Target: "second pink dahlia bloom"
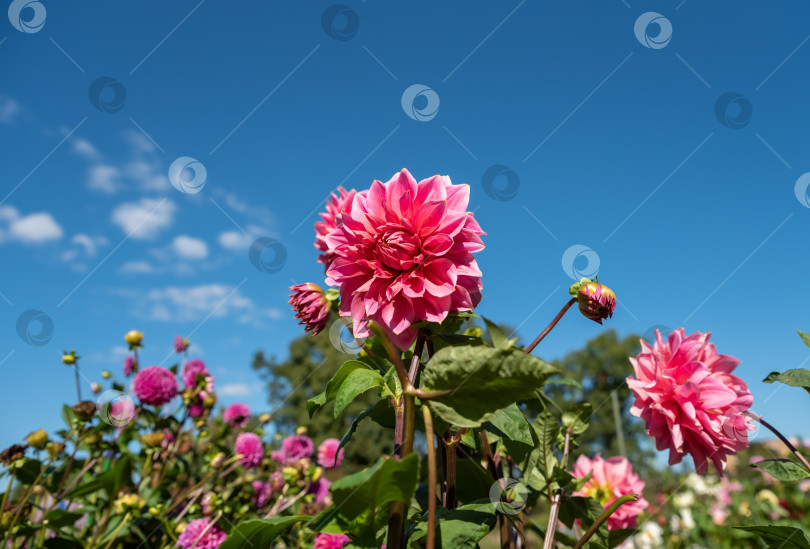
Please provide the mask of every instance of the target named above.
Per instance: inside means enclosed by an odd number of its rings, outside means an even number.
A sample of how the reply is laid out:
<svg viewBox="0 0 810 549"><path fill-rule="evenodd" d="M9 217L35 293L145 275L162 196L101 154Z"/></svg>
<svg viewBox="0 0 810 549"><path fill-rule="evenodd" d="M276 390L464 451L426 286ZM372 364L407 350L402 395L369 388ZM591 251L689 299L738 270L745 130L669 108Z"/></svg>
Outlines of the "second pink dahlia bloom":
<svg viewBox="0 0 810 549"><path fill-rule="evenodd" d="M657 450L669 449L669 465L679 463L686 454L691 454L698 474L705 474L710 459L721 476L728 456L748 447L748 431L754 429L747 414L753 400L745 382L732 373L740 361L735 357L718 353L715 346L709 342L710 333L696 332L687 337L683 327L670 333L667 340L656 330L656 344L652 347L646 342L641 340L642 350L638 356L630 359L635 371L635 377L628 377L626 382L637 398L630 410L632 414L645 420L648 433L655 439Z"/></svg>
<svg viewBox="0 0 810 549"><path fill-rule="evenodd" d="M630 494L641 494L645 484L632 470L631 464L626 457L620 456L603 459L599 453L592 460L582 454L574 464L573 476L577 478L584 478L592 471L592 476L579 491L573 495L596 498L606 508L620 497ZM620 529L635 528L637 516L648 507L648 502L641 496L638 500L629 502L622 505L608 518L608 529Z"/></svg>
<svg viewBox="0 0 810 549"><path fill-rule="evenodd" d="M174 374L167 369L159 366L150 366L142 370L138 371L132 383L132 390L143 403L151 405L161 405L166 403L173 399L178 393L178 385Z"/></svg>
<svg viewBox="0 0 810 549"><path fill-rule="evenodd" d="M335 534L321 533L315 536L314 541L313 549L340 549L350 542L351 538L344 534Z"/></svg>
<svg viewBox="0 0 810 549"><path fill-rule="evenodd" d="M185 529L179 537L176 546L186 549L217 549L225 540L228 536L215 524L211 525L209 519L203 518L190 521Z"/></svg>
<svg viewBox="0 0 810 549"><path fill-rule="evenodd" d="M318 456L317 460L319 465L327 469L332 469L340 466L344 458L345 449L340 449L339 453L338 451L341 442L335 438L328 438L321 443L318 448Z"/></svg>
<svg viewBox="0 0 810 549"><path fill-rule="evenodd" d="M336 256L327 270L328 283L340 287L340 315L352 317L354 337L369 337L368 322L372 320L380 324L397 347L407 349L416 338L417 329L412 325L420 321L443 322L450 311L470 311L481 299L481 273L472 254L485 248L480 236L485 234L467 209L469 201L469 185L452 185L448 176L436 176L418 182L404 169L386 183L374 180L369 191L354 196L350 211L337 215L337 228L326 236L326 243Z"/></svg>
<svg viewBox="0 0 810 549"><path fill-rule="evenodd" d="M323 220L315 223L315 228L316 236L315 247L323 253L319 256L318 261L324 265L326 271L334 258L334 253L329 247L326 241L326 237L337 228L336 216L342 212L350 210L353 199L357 193L354 189L347 191L342 187L338 187L336 196L334 191L327 200L326 205L326 212L319 214Z"/></svg>
<svg viewBox="0 0 810 549"><path fill-rule="evenodd" d="M254 433L249 432L239 434L236 439L234 446L234 451L242 456L238 460L244 467L251 468L259 466L265 456L265 452L263 444L259 436Z"/></svg>
<svg viewBox="0 0 810 549"><path fill-rule="evenodd" d="M224 421L235 427L244 427L249 422L251 415L249 407L243 403L234 403L227 407L223 414Z"/></svg>

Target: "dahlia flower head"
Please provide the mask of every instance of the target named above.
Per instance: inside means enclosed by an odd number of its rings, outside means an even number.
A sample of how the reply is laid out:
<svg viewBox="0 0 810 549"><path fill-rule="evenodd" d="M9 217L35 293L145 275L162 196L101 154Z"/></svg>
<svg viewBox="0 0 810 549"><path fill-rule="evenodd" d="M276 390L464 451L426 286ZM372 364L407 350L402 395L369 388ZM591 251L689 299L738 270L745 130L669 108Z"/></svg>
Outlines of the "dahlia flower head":
<svg viewBox="0 0 810 549"><path fill-rule="evenodd" d="M133 372L136 368L137 365L134 356L130 355L131 356L127 356L123 363L122 370L125 377L129 377Z"/></svg>
<svg viewBox="0 0 810 549"><path fill-rule="evenodd" d="M352 540L346 534L335 534L321 533L315 536L314 541L313 549L341 549Z"/></svg>
<svg viewBox="0 0 810 549"><path fill-rule="evenodd" d="M269 483L258 480L255 480L251 483L255 493L252 499L252 501L257 508L263 507L269 500L273 492L273 489Z"/></svg>
<svg viewBox="0 0 810 549"><path fill-rule="evenodd" d="M604 285L594 282L589 282L581 285L577 294L577 298L580 311L584 316L600 324L605 320L611 318L616 306L616 295L611 289Z"/></svg>
<svg viewBox="0 0 810 549"><path fill-rule="evenodd" d="M328 438L321 443L318 448L318 455L317 460L318 464L326 469L333 469L340 466L344 458L345 449L341 449L338 453L340 442L337 438Z"/></svg>
<svg viewBox="0 0 810 549"><path fill-rule="evenodd" d="M320 287L313 283L305 283L289 287L292 293L288 302L293 308L296 313L295 318L300 319L299 325L305 325L305 331L313 331L313 337L325 328L329 316L330 304L326 297L324 292Z"/></svg>
<svg viewBox="0 0 810 549"><path fill-rule="evenodd" d="M367 192L355 194L350 206L336 216L336 228L326 236L326 243L335 256L327 271L327 283L340 288L340 316L351 316L355 338L370 336L369 320L378 323L398 348L406 349L415 341L418 329L413 324L424 321L441 323L453 311L470 311L480 302L482 285L480 279L482 275L472 254L485 248L480 236L485 234L467 209L469 201L469 185L453 185L447 176L436 176L418 182L404 169L387 182L374 181Z"/></svg>
<svg viewBox="0 0 810 549"><path fill-rule="evenodd" d="M196 387L198 380L202 380L210 376L210 373L203 361L199 359L193 359L186 362L182 369L181 376L186 387L191 388Z"/></svg>
<svg viewBox="0 0 810 549"><path fill-rule="evenodd" d="M653 347L641 340L642 350L638 356L630 359L636 374L626 379L636 398L630 413L645 420L649 435L655 439L657 450L669 449L669 465L679 464L685 455L691 454L698 474L706 474L710 459L721 477L728 457L748 446L748 431L755 430L748 415L753 398L744 381L732 373L740 361L735 357L718 353L714 344L709 342L710 333L696 332L687 337L683 327L670 333L666 341L656 329L656 341Z"/></svg>
<svg viewBox="0 0 810 549"><path fill-rule="evenodd" d="M186 549L217 549L225 540L227 536L219 527L217 524L210 526L210 520L205 518L201 518L190 521L178 538L176 546Z"/></svg>
<svg viewBox="0 0 810 549"><path fill-rule="evenodd" d="M645 484L632 470L632 466L627 458L622 456L612 457L605 459L599 453L592 459L582 454L574 464L573 476L577 478L584 478L591 472L591 478L573 495L596 498L606 508L612 504L617 498L630 494L641 494ZM638 500L626 503L618 508L608 519L608 529L620 529L635 528L638 515L648 507L648 502L641 496Z"/></svg>
<svg viewBox="0 0 810 549"><path fill-rule="evenodd" d="M143 403L151 405L162 405L172 400L178 394L178 385L174 374L167 369L159 366L150 366L142 370L138 371L132 383L132 390Z"/></svg>
<svg viewBox="0 0 810 549"><path fill-rule="evenodd" d="M317 261L323 264L326 271L335 255L326 242L326 237L337 228L336 216L342 212L350 210L353 199L358 192L354 189L347 191L342 186L337 189L338 194L332 193L326 203L326 212L319 214L323 220L315 223L316 240L314 246L322 252Z"/></svg>
<svg viewBox="0 0 810 549"><path fill-rule="evenodd" d="M187 350L190 345L190 341L186 338L179 335L176 335L174 341L174 348L177 354L182 353Z"/></svg>
<svg viewBox="0 0 810 549"><path fill-rule="evenodd" d="M280 453L275 455L281 458L281 462L285 463L291 463L301 459L311 457L314 451L314 445L311 439L304 435L291 435L283 440Z"/></svg>
<svg viewBox="0 0 810 549"><path fill-rule="evenodd" d="M234 451L241 456L239 459L240 464L248 468L258 467L265 456L265 452L263 444L259 436L251 432L242 432L237 437L234 446Z"/></svg>
<svg viewBox="0 0 810 549"><path fill-rule="evenodd" d="M317 480L311 483L307 493L315 495L315 503L318 504L325 502L331 504L329 488L331 486L331 482L325 477L322 476Z"/></svg>
<svg viewBox="0 0 810 549"><path fill-rule="evenodd" d="M247 404L236 402L227 407L223 414L224 421L235 427L245 427L249 421L251 416L251 412Z"/></svg>

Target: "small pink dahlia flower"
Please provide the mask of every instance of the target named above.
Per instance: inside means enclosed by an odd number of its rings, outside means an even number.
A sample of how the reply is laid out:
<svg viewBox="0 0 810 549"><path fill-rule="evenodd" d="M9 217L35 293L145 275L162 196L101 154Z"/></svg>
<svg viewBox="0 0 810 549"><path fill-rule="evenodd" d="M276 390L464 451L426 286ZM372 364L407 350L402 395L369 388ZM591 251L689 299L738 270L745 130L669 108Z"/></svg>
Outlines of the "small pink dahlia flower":
<svg viewBox="0 0 810 549"><path fill-rule="evenodd" d="M326 242L336 256L327 271L327 283L340 287L340 315L352 317L354 337L369 337L368 322L372 320L380 324L397 347L407 349L416 338L417 329L412 325L421 321L442 322L451 311L470 311L481 299L481 273L472 254L485 248L480 236L485 234L468 210L469 185L452 185L448 176L435 176L417 183L408 171L404 169L386 183L374 181L367 193L354 195L350 211L337 215L337 228L326 236Z"/></svg>
<svg viewBox="0 0 810 549"><path fill-rule="evenodd" d="M335 438L330 438L323 441L318 448L318 464L327 469L332 469L340 466L344 458L345 449L340 449L338 454L338 448L340 445L340 441Z"/></svg>
<svg viewBox="0 0 810 549"><path fill-rule="evenodd" d="M132 374L134 370L137 370L137 365L135 361L134 356L130 355L125 358L122 368L124 376L128 377Z"/></svg>
<svg viewBox="0 0 810 549"><path fill-rule="evenodd" d="M187 339L179 335L176 335L174 341L174 348L177 353L182 353L187 350L190 345L190 341Z"/></svg>
<svg viewBox="0 0 810 549"><path fill-rule="evenodd" d="M237 427L244 427L249 421L251 416L251 412L248 406L243 403L234 403L226 408L223 415L223 419L232 426Z"/></svg>
<svg viewBox="0 0 810 549"><path fill-rule="evenodd" d="M313 549L341 549L352 540L346 534L333 534L321 533L315 536L314 541Z"/></svg>
<svg viewBox="0 0 810 549"><path fill-rule="evenodd" d="M199 359L191 359L182 368L181 376L186 387L191 388L197 385L198 381L208 377L210 373L203 361Z"/></svg>
<svg viewBox="0 0 810 549"><path fill-rule="evenodd" d="M315 247L323 253L319 256L318 261L324 265L326 271L334 258L334 253L329 247L326 241L326 237L337 228L336 215L351 210L352 200L357 193L354 189L347 191L342 187L337 188L338 195L332 192L326 202L326 212L319 214L323 220L315 223L315 228L316 236Z"/></svg>
<svg viewBox="0 0 810 549"><path fill-rule="evenodd" d="M305 331L312 331L314 336L324 329L328 319L330 307L330 303L327 299L324 292L320 287L313 283L305 283L289 287L292 293L288 302L296 313L295 318L300 319L299 325L305 325Z"/></svg>
<svg viewBox="0 0 810 549"><path fill-rule="evenodd" d="M263 507L269 500L273 492L273 489L269 483L258 480L256 480L251 483L255 493L252 499L252 501L257 508Z"/></svg>
<svg viewBox="0 0 810 549"><path fill-rule="evenodd" d="M150 366L137 373L132 383L132 390L143 403L153 405L161 405L166 403L173 399L178 393L178 385L174 374L167 369L159 366Z"/></svg>
<svg viewBox="0 0 810 549"><path fill-rule="evenodd" d="M176 546L186 549L217 549L225 540L228 536L215 524L211 525L209 519L203 518L190 521L185 529L179 537Z"/></svg>
<svg viewBox="0 0 810 549"><path fill-rule="evenodd" d="M254 433L249 432L247 433L241 433L237 436L234 447L235 452L241 455L239 461L244 467L251 468L256 467L260 465L265 455L264 447L259 436Z"/></svg>
<svg viewBox="0 0 810 549"><path fill-rule="evenodd" d="M620 456L603 459L599 453L592 460L582 454L577 460L572 475L577 478L584 478L592 471L592 476L578 492L573 495L596 498L606 508L620 497L633 493L641 495L645 484L632 470L631 464L626 457ZM608 529L619 529L636 528L636 517L648 506L648 502L641 496L638 500L626 503L619 507L608 519Z"/></svg>
<svg viewBox="0 0 810 549"><path fill-rule="evenodd" d="M319 504L324 502L331 503L329 488L331 486L331 482L325 477L321 476L318 480L310 484L308 493L315 494L315 503Z"/></svg>
<svg viewBox="0 0 810 549"><path fill-rule="evenodd" d="M616 304L616 295L611 289L604 285L595 282L591 282L582 285L577 293L577 297L580 311L586 317L600 324L604 320L612 317Z"/></svg>
<svg viewBox="0 0 810 549"><path fill-rule="evenodd" d="M626 382L637 398L630 413L645 420L649 435L655 439L658 450L669 449L669 465L679 463L686 454L691 454L698 474L706 474L709 459L722 476L728 454L732 455L748 446L748 430L755 430L748 415L753 398L744 381L731 374L740 361L733 356L720 354L709 340L711 334L696 332L686 337L683 327L670 333L666 342L658 330L654 347L641 340L642 351L638 356L630 359L635 371L635 377L628 377Z"/></svg>
<svg viewBox="0 0 810 549"><path fill-rule="evenodd" d="M284 462L287 463L293 462L304 458L308 458L312 456L314 449L314 445L311 439L304 435L293 435L286 438L282 441L281 451L284 457Z"/></svg>

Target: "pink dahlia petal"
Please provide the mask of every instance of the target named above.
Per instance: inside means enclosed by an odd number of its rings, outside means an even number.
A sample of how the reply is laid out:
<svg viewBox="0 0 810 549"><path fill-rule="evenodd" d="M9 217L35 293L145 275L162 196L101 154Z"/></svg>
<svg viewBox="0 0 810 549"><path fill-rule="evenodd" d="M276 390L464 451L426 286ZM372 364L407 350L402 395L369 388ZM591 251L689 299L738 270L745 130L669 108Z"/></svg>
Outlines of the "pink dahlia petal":
<svg viewBox="0 0 810 549"><path fill-rule="evenodd" d="M198 383L203 383L206 377L210 375L209 371L202 360L198 359L191 359L182 368L181 376L186 387L191 388L195 387Z"/></svg>
<svg viewBox="0 0 810 549"><path fill-rule="evenodd" d="M167 369L157 366L151 366L137 372L132 384L132 390L143 403L151 405L162 405L172 400L178 394L178 388L177 381L174 374Z"/></svg>
<svg viewBox="0 0 810 549"><path fill-rule="evenodd" d="M312 456L314 449L314 445L311 439L304 435L292 435L283 440L281 450L284 456L284 461L287 463L293 462L303 458L308 458Z"/></svg>
<svg viewBox="0 0 810 549"><path fill-rule="evenodd" d="M205 518L193 520L189 522L185 529L179 537L176 546L186 549L217 549L225 540L227 536L219 527L216 523L212 525L210 520Z"/></svg>
<svg viewBox="0 0 810 549"><path fill-rule="evenodd" d="M340 445L340 441L335 438L330 438L323 441L318 448L318 464L327 469L332 469L340 466L344 458L345 450L341 448L338 453L338 448Z"/></svg>
<svg viewBox="0 0 810 549"><path fill-rule="evenodd" d="M641 495L645 484L633 471L629 461L623 456L604 459L598 453L592 460L583 455L578 458L574 466L573 476L577 478L584 478L591 472L591 477L581 490L577 491L573 495L596 498L606 508L612 504L617 498L633 493ZM648 502L641 496L637 501L631 501L618 508L608 520L608 526L611 530L618 529L635 528L637 516L648 507Z"/></svg>
<svg viewBox="0 0 810 549"><path fill-rule="evenodd" d="M249 421L251 416L251 412L248 406L243 403L234 403L227 407L223 415L224 421L235 427L244 427Z"/></svg>
<svg viewBox="0 0 810 549"><path fill-rule="evenodd" d="M327 236L327 244L337 257L329 264L327 282L339 287L341 296L340 316L351 316L355 338L367 336L367 323L372 320L381 325L396 346L405 349L413 343L417 332L412 325L425 320L440 322L452 311L472 310L481 299L481 274L471 254L484 248L479 236L485 234L466 210L470 189L465 185L453 185L447 176L435 176L417 183L406 169L385 182L374 181L367 192L357 194L349 210L342 213L334 231Z"/></svg>
<svg viewBox="0 0 810 549"><path fill-rule="evenodd" d="M260 465L265 455L265 451L261 439L255 433L249 432L247 433L240 433L237 437L234 446L235 453L241 455L239 461L244 467L251 468L256 467Z"/></svg>
<svg viewBox="0 0 810 549"><path fill-rule="evenodd" d="M321 533L315 536L314 541L313 549L341 549L352 540L346 534L333 534Z"/></svg>
<svg viewBox="0 0 810 549"><path fill-rule="evenodd" d="M327 238L335 229L337 225L336 217L342 212L350 209L354 196L357 194L355 190L347 191L342 187L337 188L338 195L332 192L326 204L326 212L320 214L322 221L316 222L315 225L316 236L315 247L319 250L323 252L319 257L318 261L322 263L326 269L334 258L334 255L327 242Z"/></svg>
<svg viewBox="0 0 810 549"><path fill-rule="evenodd" d="M326 299L324 291L318 286L312 283L306 283L292 286L289 289L293 292L290 296L289 304L292 305L293 309L296 313L295 318L301 319L299 324L305 325L305 331L312 331L314 336L324 329L328 320L330 306L330 302Z"/></svg>
<svg viewBox="0 0 810 549"><path fill-rule="evenodd" d="M174 340L174 348L177 353L181 353L187 350L190 344L189 340L181 336L177 335Z"/></svg>
<svg viewBox="0 0 810 549"><path fill-rule="evenodd" d="M722 476L728 456L748 447L748 432L753 429L748 416L753 397L742 380L731 373L740 360L730 356L718 354L714 345L709 342L710 334L697 332L687 337L681 328L670 333L666 342L658 330L654 347L643 341L641 353L631 361L636 376L627 378L628 385L636 397L630 413L643 419L659 450L669 449L669 464L679 463L687 453L692 456L698 474L704 474L708 469L708 461L712 462Z"/></svg>

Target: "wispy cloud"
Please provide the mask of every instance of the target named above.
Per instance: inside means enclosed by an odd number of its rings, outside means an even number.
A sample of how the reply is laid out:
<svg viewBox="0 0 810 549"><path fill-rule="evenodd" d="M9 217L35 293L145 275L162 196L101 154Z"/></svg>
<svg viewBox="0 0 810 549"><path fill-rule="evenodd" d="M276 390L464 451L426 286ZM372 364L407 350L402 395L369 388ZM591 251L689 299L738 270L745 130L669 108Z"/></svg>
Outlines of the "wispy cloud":
<svg viewBox="0 0 810 549"><path fill-rule="evenodd" d="M174 203L169 200L161 200L154 198L144 198L136 202L122 203L114 209L111 218L112 223L120 227L123 232L135 239L147 240L155 238L161 231L172 226L175 213L177 209Z"/></svg>
<svg viewBox="0 0 810 549"><path fill-rule="evenodd" d="M18 102L12 98L8 96L0 94L0 123L7 125L12 123L22 110L22 109Z"/></svg>

